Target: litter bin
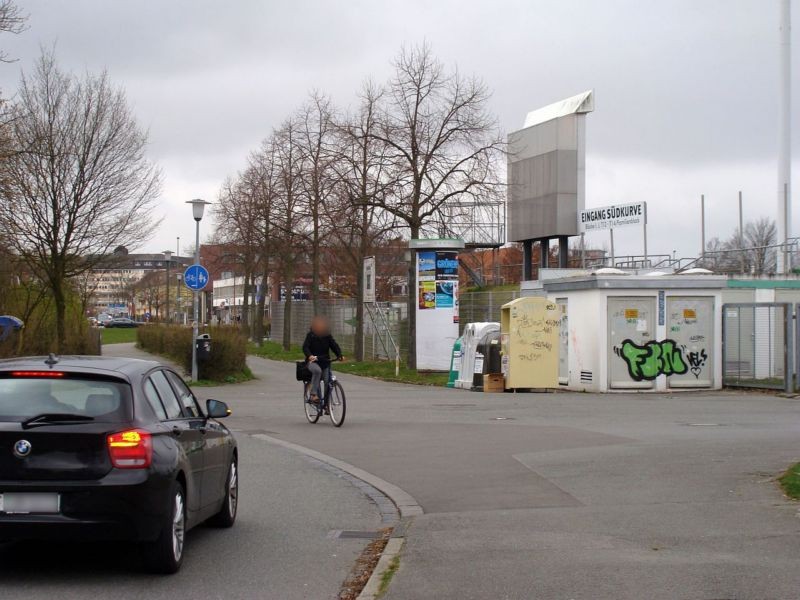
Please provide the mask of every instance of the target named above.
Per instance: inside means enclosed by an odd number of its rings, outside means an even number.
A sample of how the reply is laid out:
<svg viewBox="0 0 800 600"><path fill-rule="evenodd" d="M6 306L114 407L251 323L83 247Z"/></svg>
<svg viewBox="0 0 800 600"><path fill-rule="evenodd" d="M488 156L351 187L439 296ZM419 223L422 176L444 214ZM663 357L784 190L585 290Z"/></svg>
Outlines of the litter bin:
<svg viewBox="0 0 800 600"><path fill-rule="evenodd" d="M208 334L201 334L196 339L196 354L198 363L208 362L211 357L211 336Z"/></svg>
<svg viewBox="0 0 800 600"><path fill-rule="evenodd" d="M480 357L480 360L476 360L475 366L473 372L473 379L472 390L477 391L482 391L484 382L483 376L486 374L501 373L501 357L500 332L495 329L488 329L483 332L477 344L476 357Z"/></svg>

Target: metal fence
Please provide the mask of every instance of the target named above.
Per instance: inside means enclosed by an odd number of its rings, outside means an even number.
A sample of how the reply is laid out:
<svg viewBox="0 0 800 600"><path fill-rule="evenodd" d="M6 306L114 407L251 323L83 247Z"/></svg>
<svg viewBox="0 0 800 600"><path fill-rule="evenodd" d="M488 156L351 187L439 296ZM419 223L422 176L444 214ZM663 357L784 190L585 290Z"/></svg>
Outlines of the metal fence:
<svg viewBox="0 0 800 600"><path fill-rule="evenodd" d="M519 290L511 290L507 291L465 292L459 295L459 310L460 332L462 334L466 324L474 322L500 322L501 306L521 296Z"/></svg>
<svg viewBox="0 0 800 600"><path fill-rule="evenodd" d="M793 358L795 354L794 316L793 306L788 303L723 304L723 384L727 386L754 387L792 391L795 387Z"/></svg>
<svg viewBox="0 0 800 600"><path fill-rule="evenodd" d="M401 356L405 357L407 350L405 326L405 305L392 303L377 303L370 311L364 310L364 357L370 359L382 359L395 360L394 347L389 338L399 345ZM320 301L319 313L328 317L333 335L346 354L354 353L356 330L356 301L352 299ZM291 308L291 328L290 337L292 345L301 345L309 329L310 323L315 313L313 303L309 301L293 301ZM270 340L282 342L284 330L285 302L273 302L270 308L271 319ZM378 314L380 318L372 318Z"/></svg>

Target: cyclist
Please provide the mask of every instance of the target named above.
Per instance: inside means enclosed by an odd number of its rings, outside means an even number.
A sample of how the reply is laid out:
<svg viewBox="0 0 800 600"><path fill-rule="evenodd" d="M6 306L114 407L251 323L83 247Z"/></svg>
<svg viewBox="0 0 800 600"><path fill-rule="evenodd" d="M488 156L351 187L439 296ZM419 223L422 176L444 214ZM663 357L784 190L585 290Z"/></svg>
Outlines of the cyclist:
<svg viewBox="0 0 800 600"><path fill-rule="evenodd" d="M311 325L303 344L303 352L312 376L311 384L311 394L310 398L312 402L319 402L320 396L320 382L323 376L327 382L330 375L331 351L335 354L338 360L344 360L340 347L331 334L327 318L318 314L312 320Z"/></svg>

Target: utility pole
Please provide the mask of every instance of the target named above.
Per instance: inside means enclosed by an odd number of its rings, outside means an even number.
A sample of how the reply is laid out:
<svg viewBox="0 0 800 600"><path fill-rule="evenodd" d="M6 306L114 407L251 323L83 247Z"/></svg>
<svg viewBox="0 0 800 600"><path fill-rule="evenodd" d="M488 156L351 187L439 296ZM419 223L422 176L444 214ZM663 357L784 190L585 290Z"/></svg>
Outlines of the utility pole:
<svg viewBox="0 0 800 600"><path fill-rule="evenodd" d="M705 235L705 202L704 195L701 195L701 252L700 256L701 258L701 262L704 267L705 261L706 244Z"/></svg>
<svg viewBox="0 0 800 600"><path fill-rule="evenodd" d="M165 311L166 315L166 321L168 324L171 323L170 307L170 267L172 254L172 250L165 250L163 253L165 257L166 261L166 307Z"/></svg>
<svg viewBox="0 0 800 600"><path fill-rule="evenodd" d="M783 274L789 273L789 256L787 250L788 241L791 236L791 220L792 216L790 195L791 191L791 34L791 17L790 0L781 0L780 7L780 56L779 121L778 160L778 196L777 225L779 242L782 246L782 251L777 252L777 272Z"/></svg>
<svg viewBox="0 0 800 600"><path fill-rule="evenodd" d="M744 247L743 224L743 212L742 193L743 192L739 191L738 201L739 219L739 237L740 261L740 265L741 273L745 275L745 258Z"/></svg>

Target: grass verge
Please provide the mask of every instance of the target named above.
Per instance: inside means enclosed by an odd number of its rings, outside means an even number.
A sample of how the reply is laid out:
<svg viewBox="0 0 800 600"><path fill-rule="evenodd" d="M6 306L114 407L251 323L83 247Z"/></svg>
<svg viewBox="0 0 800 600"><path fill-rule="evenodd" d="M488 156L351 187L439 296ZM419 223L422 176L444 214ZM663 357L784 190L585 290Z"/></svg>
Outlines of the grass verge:
<svg viewBox="0 0 800 600"><path fill-rule="evenodd" d="M399 375L395 376L395 363L391 361L374 361L352 362L348 361L335 364L334 370L339 372L387 381L424 385L444 386L448 380L448 373L435 373L419 372L401 365ZM272 360L291 361L301 360L303 355L301 348L292 346L288 351L283 349L282 345L273 341L265 341L260 347L252 343L248 344L248 353Z"/></svg>
<svg viewBox="0 0 800 600"><path fill-rule="evenodd" d="M381 575L381 579L378 594L378 598L382 597L387 591L392 579L399 568L400 560L399 555L392 558L388 567Z"/></svg>
<svg viewBox="0 0 800 600"><path fill-rule="evenodd" d="M190 387L214 387L222 385L241 383L255 379L255 377L249 367L245 367L241 372L224 377L222 381L210 380L199 380L195 382L187 382Z"/></svg>
<svg viewBox="0 0 800 600"><path fill-rule="evenodd" d="M800 463L797 463L789 468L779 479L780 484L785 494L789 497L796 500L800 500Z"/></svg>
<svg viewBox="0 0 800 600"><path fill-rule="evenodd" d="M136 328L101 328L101 338L102 344L134 343L137 339Z"/></svg>

